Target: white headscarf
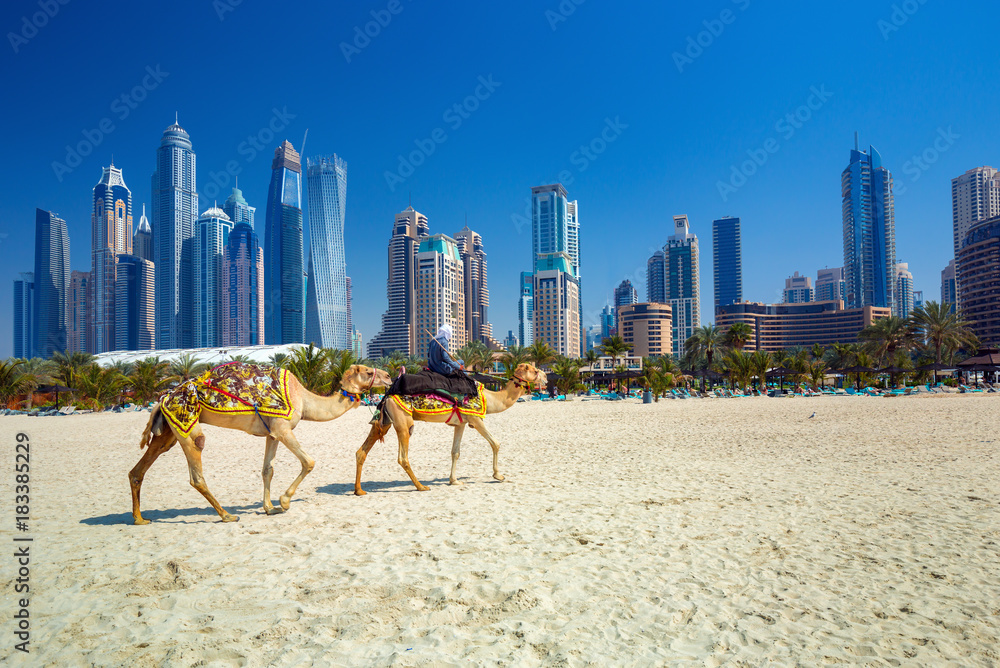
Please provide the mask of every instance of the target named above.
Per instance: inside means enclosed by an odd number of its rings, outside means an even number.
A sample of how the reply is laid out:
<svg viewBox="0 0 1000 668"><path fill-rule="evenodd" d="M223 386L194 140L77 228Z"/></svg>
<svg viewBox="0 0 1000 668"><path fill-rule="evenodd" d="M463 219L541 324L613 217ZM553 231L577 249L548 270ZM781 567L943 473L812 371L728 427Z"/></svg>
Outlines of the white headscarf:
<svg viewBox="0 0 1000 668"><path fill-rule="evenodd" d="M450 341L453 335L453 331L451 326L447 324L443 324L439 329L437 333L435 338L444 337L445 341Z"/></svg>

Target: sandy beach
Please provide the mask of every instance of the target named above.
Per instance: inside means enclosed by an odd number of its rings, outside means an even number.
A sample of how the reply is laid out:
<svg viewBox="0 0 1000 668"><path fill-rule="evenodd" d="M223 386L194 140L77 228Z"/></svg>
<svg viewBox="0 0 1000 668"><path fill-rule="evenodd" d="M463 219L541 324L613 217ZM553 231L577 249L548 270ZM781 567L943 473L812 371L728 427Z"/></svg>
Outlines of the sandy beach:
<svg viewBox="0 0 1000 668"><path fill-rule="evenodd" d="M1000 470L999 395L892 398L844 397L606 402L527 402L486 420L500 442L502 482L492 481L490 448L478 434L467 433L458 472L466 485L448 486L452 429L418 423L411 444L411 464L430 491L417 493L397 463L394 435L372 449L363 476L367 497L353 496L354 453L367 432L368 409L355 410L331 423L301 423L295 434L317 464L284 515L264 516L260 472L265 442L238 432L206 427L205 471L210 489L239 522L224 524L189 483L183 455L177 446L150 468L143 489L143 514L152 524L132 527L127 473L140 457L138 442L148 412L48 418L1 417L0 430L6 443L4 498L13 500L13 436L21 430L31 436L33 562L31 571L32 653L26 657L12 648L13 572L10 558L3 562L4 607L0 662L29 665L215 666L370 665L865 665L990 666L1000 664ZM275 502L299 470L293 455L280 447L271 494ZM10 542L12 509L2 524Z"/></svg>

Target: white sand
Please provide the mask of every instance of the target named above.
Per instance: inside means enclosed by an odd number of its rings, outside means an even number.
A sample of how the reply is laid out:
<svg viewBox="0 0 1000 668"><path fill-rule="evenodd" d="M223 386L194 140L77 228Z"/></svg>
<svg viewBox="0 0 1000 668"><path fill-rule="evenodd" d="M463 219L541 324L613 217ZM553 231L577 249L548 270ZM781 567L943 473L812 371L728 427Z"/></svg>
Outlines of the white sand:
<svg viewBox="0 0 1000 668"><path fill-rule="evenodd" d="M888 398L846 397L661 401L657 404L586 402L521 404L487 420L502 445L500 464L507 482L491 481L490 449L479 435L468 432L459 471L467 485L447 486L452 430L440 425L417 425L410 462L430 492L416 492L397 463L394 435L372 450L363 476L368 497L353 497L354 453L367 432L367 410L357 410L330 424L302 423L295 433L317 463L286 514L268 517L261 510L263 440L208 426L204 466L210 490L242 521L224 525L188 481L183 455L176 446L147 473L142 505L149 526L132 526L127 472L139 459L138 438L149 414L0 419L0 433L9 445L19 429L31 435L33 492L32 665L222 666L227 665L735 665L848 663L866 665L986 666L1000 664L1000 472L999 395ZM23 661L12 641L13 578L10 558L3 560L4 611L0 629L0 662ZM299 469L294 456L281 447L271 494L275 502ZM4 499L13 499L12 472L3 476Z"/></svg>

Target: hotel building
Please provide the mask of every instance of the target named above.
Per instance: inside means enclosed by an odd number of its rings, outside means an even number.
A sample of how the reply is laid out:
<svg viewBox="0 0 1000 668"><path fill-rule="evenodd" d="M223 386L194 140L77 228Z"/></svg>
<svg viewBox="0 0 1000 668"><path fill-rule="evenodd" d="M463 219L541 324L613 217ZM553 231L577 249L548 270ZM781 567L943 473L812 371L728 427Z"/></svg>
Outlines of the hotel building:
<svg viewBox="0 0 1000 668"><path fill-rule="evenodd" d="M767 304L751 302L738 303L722 307L716 317L716 325L724 331L737 321L751 325L754 334L743 349L749 352L759 350L769 351L786 350L797 347L807 348L817 344L827 346L837 343L855 343L859 332L877 320L891 315L891 308L867 306L853 309L845 309L841 300L795 304Z"/></svg>
<svg viewBox="0 0 1000 668"><path fill-rule="evenodd" d="M640 357L670 355L672 351L671 320L671 309L669 305L656 303L638 303L618 307L619 332L625 343L631 346L631 354Z"/></svg>
<svg viewBox="0 0 1000 668"><path fill-rule="evenodd" d="M567 253L541 253L536 257L534 277L534 340L547 342L558 354L572 358L579 358L581 348L580 303L579 284L572 270L571 259Z"/></svg>
<svg viewBox="0 0 1000 668"><path fill-rule="evenodd" d="M467 342L464 265L455 240L442 233L421 238L416 254L414 332L416 355L424 355L429 348L430 340L442 325L450 325L453 332L448 351L453 354Z"/></svg>
<svg viewBox="0 0 1000 668"><path fill-rule="evenodd" d="M996 216L973 225L963 242L957 258L956 273L958 289L963 318L969 322L972 330L979 339L982 347L1000 347L1000 216Z"/></svg>
<svg viewBox="0 0 1000 668"><path fill-rule="evenodd" d="M666 286L665 291L666 303L671 307L672 321L672 354L679 359L685 354L685 343L701 325L700 316L699 249L697 236L690 233L690 224L686 215L676 215L674 219L674 234L670 236L664 249Z"/></svg>

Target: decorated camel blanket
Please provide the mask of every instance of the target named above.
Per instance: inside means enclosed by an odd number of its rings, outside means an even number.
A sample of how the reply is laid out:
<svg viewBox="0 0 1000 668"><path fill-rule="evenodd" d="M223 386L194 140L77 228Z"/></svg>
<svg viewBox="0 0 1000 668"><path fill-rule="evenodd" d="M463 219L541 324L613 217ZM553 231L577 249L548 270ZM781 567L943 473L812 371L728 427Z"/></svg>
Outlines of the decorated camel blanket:
<svg viewBox="0 0 1000 668"><path fill-rule="evenodd" d="M428 416L444 414L458 414L460 421L462 416L468 416L483 417L486 412L486 399L484 386L480 383L476 383L477 389L477 394L466 397L464 402L460 401L457 405L438 395L432 394L406 395L390 395L389 400L393 401L405 412L414 416ZM454 416L450 415L449 423Z"/></svg>
<svg viewBox="0 0 1000 668"><path fill-rule="evenodd" d="M257 414L263 417L277 417L289 419L294 409L289 397L288 386L290 373L286 369L232 362L212 368L198 378L186 381L173 390L161 400L160 410L177 432L184 436L188 436L204 410L232 414Z"/></svg>

